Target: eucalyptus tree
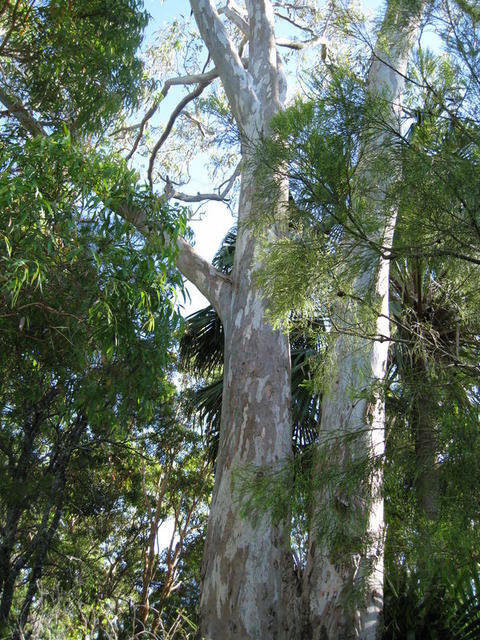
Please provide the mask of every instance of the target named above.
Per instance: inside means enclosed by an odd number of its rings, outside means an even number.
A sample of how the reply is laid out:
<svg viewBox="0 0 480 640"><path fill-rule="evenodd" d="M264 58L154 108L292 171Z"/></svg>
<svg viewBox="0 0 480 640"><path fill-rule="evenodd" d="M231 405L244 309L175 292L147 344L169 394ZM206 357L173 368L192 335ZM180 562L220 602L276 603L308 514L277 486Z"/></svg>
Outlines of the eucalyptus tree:
<svg viewBox="0 0 480 640"><path fill-rule="evenodd" d="M295 585L289 559L286 521L273 523L269 512L258 516L254 525L244 517L232 491L233 472L237 468L261 469L286 464L291 454L290 359L287 336L271 327L266 313L271 300L254 282L261 266L261 241L249 223L261 212L270 212L261 231L264 237L286 233L287 186L281 171L266 180L276 186L266 197L257 180L258 158L256 150L263 138L269 135L271 118L285 106L285 82L275 37L275 14L269 2L249 2L245 16L228 5L222 12L242 34L235 43L214 5L209 1L190 2L203 41L215 68L183 80L197 86L184 100L197 98L214 75L220 77L238 132L242 156L238 219L239 230L232 273L229 277L205 263L181 242L177 262L181 272L201 290L217 311L223 323L225 346L222 409L217 469L205 553L201 601L202 633L207 637L295 636L301 629L295 614L286 615L285 600L295 601ZM376 572L368 603L362 603L351 617L335 601L351 577L351 561L339 575L327 561L328 554L316 549L313 536L304 586L305 626L316 638L324 628L332 635L347 627L348 633L373 634L377 631L381 606L382 580ZM408 57L419 25L424 3L389 3L369 76L369 91L392 105L389 121L396 123ZM336 413L345 413L344 432L360 432L369 408L377 415L377 425L368 429L364 449L369 449L368 439L379 437L375 452L381 454L383 419L380 398L371 405L361 400L349 427L347 416L351 408L346 388L351 384L357 394L361 382L359 370L370 366L369 344L358 362L354 362L340 337L337 347L338 357L336 378L344 380L338 389L330 389L330 399L324 406L324 431L337 431ZM382 260L379 277L376 258L356 283L363 289L382 283L378 294L386 305L388 285L388 261ZM379 317L379 331L386 339L381 347L374 343L374 378L381 380L384 373L389 332L384 318ZM381 204L376 204L374 242L388 245L394 224L392 219L384 221ZM364 514L381 532L381 500ZM384 133L365 139L365 143L378 149L388 140ZM364 167L363 178L371 183L378 179ZM382 200L383 184L369 201ZM374 551L367 552L364 564L370 564ZM154 153L150 160L149 174L152 181ZM248 62L241 59L248 42ZM322 594L328 593L335 602L327 602ZM381 542L377 551L381 562Z"/></svg>
<svg viewBox="0 0 480 640"><path fill-rule="evenodd" d="M267 512L254 525L242 518L231 491L232 469L252 465L259 468L284 462L291 453L290 397L290 358L287 336L271 327L265 317L266 301L252 279L258 267L258 240L245 223L253 211L265 208L265 201L257 196L254 171L256 146L267 133L270 117L282 107L286 93L281 57L276 52L273 9L269 2L248 5L248 20L235 9L225 11L248 42L250 62L248 69L213 4L199 1L191 4L201 34L215 67L202 74L167 80L162 95L174 84L194 85L194 91L176 108L176 115L216 77L220 77L240 135L243 157L241 174L239 234L232 277L222 274L201 259L183 239L177 240L177 266L209 299L221 317L226 335L224 388L219 456L205 555L205 572L201 602L203 629L206 636L274 634L295 626L285 608L287 587L292 578L285 567L288 557L288 528L282 523L273 524ZM143 17L127 4L124 12L110 4L100 10L86 3L72 7L67 3L37 4L7 3L4 14L6 27L2 50L6 59L0 96L10 128L22 137L50 141L52 133L66 124L75 132L86 133L90 124L105 124L102 115L111 113L109 100L125 89L123 78L139 80L139 66L121 56L124 49L130 54L138 43ZM149 194L124 192L131 174L117 176L112 186L103 176L93 177L88 187L108 207L135 224L154 247L175 239L175 226L165 225L160 214L165 197L177 195L168 190L163 199L149 198ZM93 71L95 101L82 104L81 69ZM120 57L120 72L113 74L103 54L105 40ZM94 57L68 56L68 49L73 42L93 45ZM110 23L120 26L127 12L127 20L138 19L135 28L109 30ZM163 134L152 152L148 176L152 184L154 157L164 138ZM74 153L74 167L85 179L84 164ZM25 55L19 55L21 35L26 37ZM287 193L285 188L277 207L278 218ZM174 113L165 134L176 119ZM272 232L281 220L274 221Z"/></svg>
<svg viewBox="0 0 480 640"><path fill-rule="evenodd" d="M255 523L243 517L232 490L234 469L252 468L259 472L266 467L284 464L290 457L292 447L290 381L290 358L288 337L271 326L266 316L267 301L263 293L254 283L254 276L259 267L260 241L248 223L255 213L271 206L258 193L255 174L256 150L262 138L268 135L270 118L284 105L286 88L281 58L276 49L273 7L267 2L248 3L246 16L227 7L224 12L238 28L248 43L248 68L215 7L211 2L191 2L192 8L200 33L215 67L201 77L195 76L185 80L197 86L197 95L213 77L219 76L239 133L242 155L236 251L231 275L226 275L205 262L184 242L179 242L177 264L184 275L193 282L208 299L221 318L225 337L223 394L218 460L204 558L203 578L200 608L203 634L207 637L251 637L295 634L295 620L285 605L293 591L293 569L289 555L288 527L286 522L273 522L268 512L259 515ZM287 198L286 185L276 204L275 221L264 231L271 233L281 232L284 204ZM136 219L141 226L145 221Z"/></svg>
<svg viewBox="0 0 480 640"><path fill-rule="evenodd" d="M192 418L196 419L205 433L210 455L214 460L217 456L222 403L224 337L222 322L213 307L209 306L194 313L186 319L184 332L179 342L180 370L193 378L192 386L186 390L187 399L186 408ZM306 326L300 325L290 332L292 405L292 438L293 452L300 455L310 447L317 439L317 427L321 398L312 388L314 375L311 364L315 360L316 368L322 352L322 341L317 337L321 320ZM232 270L236 239L235 227L225 237L212 262L214 266L226 274L230 274Z"/></svg>
<svg viewBox="0 0 480 640"><path fill-rule="evenodd" d="M366 239L370 246L351 246L352 259L360 259L359 272L352 283L350 303L338 302L331 321L339 332L332 356L332 378L325 391L320 426L321 438L339 467L349 473L358 461L373 459L373 466L368 465L367 477L348 492L342 482L320 490L317 510L312 517L313 529L305 573L304 596L313 637L352 637L375 638L379 633L383 608L383 528L384 524L381 475L375 463L384 453L385 405L380 386L385 378L390 331L389 326L389 250L392 244L397 212L386 200L391 177L378 174L378 157L370 165L369 156L390 156L395 133L399 132L401 124L401 106L409 57L418 33L426 2L392 2L388 4L367 78L367 94L387 102L386 129L377 131L361 131L360 157L356 170L359 181L366 185L363 204L352 202L352 207L367 207L372 225ZM350 538L345 549L338 549L338 530L334 533L336 544L326 540L320 544L315 534L315 521L325 517L322 511L326 508L336 526ZM370 330L375 340L354 335L359 316L353 300L371 295L373 310ZM349 606L346 602L351 589L359 591L357 604ZM389 164L394 175L401 169L394 157ZM377 249L371 250L372 243L384 247L379 257ZM318 466L320 483L323 464L321 456Z"/></svg>

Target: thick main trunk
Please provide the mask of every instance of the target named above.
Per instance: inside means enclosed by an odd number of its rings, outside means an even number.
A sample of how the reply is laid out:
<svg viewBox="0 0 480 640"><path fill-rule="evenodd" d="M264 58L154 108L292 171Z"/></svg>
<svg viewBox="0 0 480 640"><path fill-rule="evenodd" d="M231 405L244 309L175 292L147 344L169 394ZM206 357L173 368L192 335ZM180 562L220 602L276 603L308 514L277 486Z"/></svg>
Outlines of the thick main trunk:
<svg viewBox="0 0 480 640"><path fill-rule="evenodd" d="M281 206L286 194L279 188L278 202L265 202L255 186L255 147L268 132L271 117L280 109L285 98L285 86L280 60L275 47L273 8L269 0L246 0L248 18L241 22L248 36L250 60L247 71L211 0L191 0L192 9L201 34L218 71L242 139L242 175L235 260L228 292L216 307L222 319L225 338L224 380L218 461L204 557L202 588L200 603L201 632L206 640L263 638L267 640L290 638L295 631L295 624L286 606L286 594L290 588L287 516L284 522L273 522L267 505L258 513L244 514L239 496L235 494L232 482L236 475L254 479L268 467L286 464L291 453L290 391L290 359L288 337L272 329L267 319L265 294L256 287L255 273L259 266L259 242L252 230L251 219L267 207L282 216Z"/></svg>
<svg viewBox="0 0 480 640"><path fill-rule="evenodd" d="M292 637L294 623L284 605L289 578L288 528L284 522L273 522L267 504L262 513L242 514L242 503L232 484L237 473L249 486L249 477L254 482L256 474L274 466L285 464L291 454L290 385L290 361L288 337L272 328L265 316L266 300L253 281L257 266L256 249L257 241L249 228L242 223L262 205L255 196L254 178L248 169L243 173L240 203L240 223L237 241L231 300L222 317L225 334L224 380L219 455L204 558L202 594L200 605L203 638L215 640L226 638L250 639L259 638L271 639Z"/></svg>

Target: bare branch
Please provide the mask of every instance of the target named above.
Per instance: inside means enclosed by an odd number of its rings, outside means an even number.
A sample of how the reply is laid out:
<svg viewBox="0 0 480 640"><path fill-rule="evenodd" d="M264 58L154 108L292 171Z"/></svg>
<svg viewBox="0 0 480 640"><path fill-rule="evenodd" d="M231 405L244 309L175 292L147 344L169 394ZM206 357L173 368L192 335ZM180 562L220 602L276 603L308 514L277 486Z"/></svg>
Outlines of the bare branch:
<svg viewBox="0 0 480 640"><path fill-rule="evenodd" d="M136 137L132 148L128 154L125 159L126 159L127 163L131 158L137 149L140 142L142 138L146 124L150 118L154 115L158 108L160 104L161 100L154 101L154 103L146 113L139 125L139 131Z"/></svg>
<svg viewBox="0 0 480 640"><path fill-rule="evenodd" d="M189 203L197 203L210 200L215 201L226 202L228 194L240 173L241 167L241 163L239 163L230 177L220 186L225 186L217 193L198 193L194 195L182 193L173 189L171 182L168 181L165 191L165 196L169 199L174 199Z"/></svg>
<svg viewBox="0 0 480 640"><path fill-rule="evenodd" d="M159 150L168 137L177 118L188 103L200 96L204 89L208 86L209 82L204 82L199 84L196 88L181 100L171 114L166 126L160 138L155 145L152 151L150 158L148 170L148 180L151 188L153 186L153 173L154 163Z"/></svg>
<svg viewBox="0 0 480 640"><path fill-rule="evenodd" d="M209 83L218 77L219 74L216 68L214 68L209 71L199 74L193 74L172 78L166 81L163 88L161 92L164 98L168 91L171 86L186 85L205 83Z"/></svg>
<svg viewBox="0 0 480 640"><path fill-rule="evenodd" d="M18 99L13 97L6 92L3 87L0 86L0 100L7 109L10 114L16 118L18 122L22 125L24 129L28 131L31 135L36 136L40 135L46 137L47 133L43 128Z"/></svg>
<svg viewBox="0 0 480 640"><path fill-rule="evenodd" d="M250 33L248 21L242 14L242 10L231 0L227 4L227 5L219 10L219 14L223 14L227 16L234 25L249 39Z"/></svg>
<svg viewBox="0 0 480 640"><path fill-rule="evenodd" d="M278 46L289 48L295 50L301 50L318 45L322 45L327 46L329 41L326 37L322 36L316 36L316 37L303 41L298 41L280 38L276 40L277 47Z"/></svg>
<svg viewBox="0 0 480 640"><path fill-rule="evenodd" d="M177 191L173 191L171 197L173 199L179 200L183 202L190 203L198 203L206 201L218 201L222 202L225 201L225 197L220 194L216 193L198 193L194 195L181 192Z"/></svg>
<svg viewBox="0 0 480 640"><path fill-rule="evenodd" d="M162 101L167 95L169 90L172 86L198 84L206 83L205 86L218 77L218 71L214 68L208 72L200 74L194 74L172 78L168 79L164 84L160 93L160 97L157 99L146 113L139 125L139 131L135 139L132 149L126 157L126 161L130 160L137 149L143 135L146 124L153 116L156 112Z"/></svg>
<svg viewBox="0 0 480 640"><path fill-rule="evenodd" d="M298 23L287 15L281 13L277 11L275 11L275 16L289 23L300 30L305 31L309 33L313 36L315 35L314 32L310 27L298 24Z"/></svg>
<svg viewBox="0 0 480 640"><path fill-rule="evenodd" d="M230 298L232 285L230 277L220 272L207 261L202 258L182 237L177 240L178 253L177 256L177 266L181 273L196 286L199 291L209 300L221 318L225 318L225 313Z"/></svg>
<svg viewBox="0 0 480 640"><path fill-rule="evenodd" d="M232 187L236 179L240 176L241 172L242 165L241 160L237 165L234 171L230 177L223 183L219 186L221 187L225 185L224 189L220 192L224 198L228 193Z"/></svg>

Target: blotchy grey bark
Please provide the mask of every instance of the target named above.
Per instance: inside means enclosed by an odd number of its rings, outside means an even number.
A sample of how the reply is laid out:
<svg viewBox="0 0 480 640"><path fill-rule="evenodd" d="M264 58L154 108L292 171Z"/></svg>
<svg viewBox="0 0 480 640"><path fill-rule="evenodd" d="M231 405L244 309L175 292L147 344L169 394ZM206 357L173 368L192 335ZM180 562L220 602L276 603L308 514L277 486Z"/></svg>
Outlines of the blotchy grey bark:
<svg viewBox="0 0 480 640"><path fill-rule="evenodd" d="M222 318L225 334L224 382L219 451L217 471L204 558L204 575L200 607L203 633L206 638L288 638L289 615L282 603L288 583L284 580L289 561L287 527L281 523L273 525L268 511L252 514L252 519L241 515L239 504L232 492L232 475L248 468L253 477L256 468L260 473L267 466L284 464L291 454L290 383L290 359L288 337L272 329L265 317L265 299L253 284L256 241L245 228L239 235L236 246L234 278L231 305ZM244 172L240 204L243 217L250 214L255 198L254 178Z"/></svg>
<svg viewBox="0 0 480 640"><path fill-rule="evenodd" d="M322 442L329 450L329 465L337 466L338 485L326 487L322 481L322 456L318 456L315 472L319 487L313 514L306 568L304 573L302 607L304 637L316 640L344 640L356 638L374 640L380 636L383 604L383 502L381 494L382 477L380 467L367 462L382 460L384 452L385 409L381 386L385 376L388 351L389 325L388 319L389 259L372 252L369 263L353 285L353 298L362 298L371 293L379 311L373 330L377 340L342 334L342 328L351 331L358 321L353 302L338 305L335 321L340 331L333 353L333 371L323 399L320 433ZM418 29L425 4L424 0L390 0L386 12L368 78L369 91L389 100L392 106L391 127L399 129L398 119L408 59ZM368 169L364 176L376 186L370 190L372 212L378 222L375 243L387 247L391 246L397 211L385 211L383 204L390 178L368 175ZM356 471L360 477L354 491L342 489L342 475ZM377 140L368 140L365 154L390 142L389 133L379 133ZM319 533L327 517L337 529L332 536ZM343 525L346 533L342 541L338 535ZM362 466L365 476L360 478Z"/></svg>
<svg viewBox="0 0 480 640"><path fill-rule="evenodd" d="M268 509L249 518L241 515L241 506L233 491L232 481L236 473L248 470L253 474L273 465L285 464L291 453L290 355L288 337L281 332L273 330L266 317L267 300L254 283L255 272L259 267L259 241L246 221L266 207L255 185L255 148L267 133L270 119L282 106L285 84L275 47L273 10L268 0L247 1L250 57L248 72L244 67L215 9L209 0L190 0L200 32L218 71L241 134L243 155L236 250L229 294L218 303L211 299L221 315L225 336L224 383L218 461L204 556L200 609L202 637L211 640L227 639L288 638L295 632L295 624L285 604L289 584L287 523L273 523ZM282 197L286 202L286 192L279 191L278 213L282 215Z"/></svg>

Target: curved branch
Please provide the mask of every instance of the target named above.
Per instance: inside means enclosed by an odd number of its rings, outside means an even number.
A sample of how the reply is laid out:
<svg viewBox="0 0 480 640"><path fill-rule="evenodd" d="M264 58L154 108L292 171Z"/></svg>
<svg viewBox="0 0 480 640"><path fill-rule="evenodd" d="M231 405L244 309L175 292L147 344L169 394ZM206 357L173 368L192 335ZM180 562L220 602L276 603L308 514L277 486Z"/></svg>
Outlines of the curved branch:
<svg viewBox="0 0 480 640"><path fill-rule="evenodd" d="M139 131L135 139L132 149L126 157L126 161L129 161L137 149L143 135L146 124L153 116L156 112L160 104L167 95L169 89L173 86L196 84L206 83L208 84L218 77L218 73L215 68L208 72L200 74L194 74L172 78L167 80L164 84L160 93L161 95L153 104L147 112L141 122L134 128L139 127Z"/></svg>
<svg viewBox="0 0 480 640"><path fill-rule="evenodd" d="M313 36L315 35L313 29L305 25L301 25L287 15L284 14L278 11L275 11L274 13L276 17L287 22L296 28L302 31L308 32L309 33Z"/></svg>
<svg viewBox="0 0 480 640"><path fill-rule="evenodd" d="M23 126L23 128L34 136L40 135L44 137L48 136L46 132L38 121L33 117L19 100L11 96L0 85L0 100L5 106L10 114L16 118L19 123Z"/></svg>
<svg viewBox="0 0 480 640"><path fill-rule="evenodd" d="M219 191L218 193L198 193L194 195L182 193L174 190L172 187L170 182L168 182L165 191L165 196L169 199L176 199L184 202L197 203L209 200L224 202L228 199L226 197L233 186L234 182L240 174L241 167L241 163L238 164L231 176L219 187ZM225 185L223 189L220 189L223 185Z"/></svg>
<svg viewBox="0 0 480 640"><path fill-rule="evenodd" d="M248 38L250 34L249 31L249 25L247 19L243 16L240 8L231 0L229 1L226 6L219 10L219 14L223 14L227 16L232 23Z"/></svg>
<svg viewBox="0 0 480 640"><path fill-rule="evenodd" d="M177 240L178 255L177 256L177 266L180 271L188 280L194 284L197 288L209 301L214 307L221 319L225 317L225 313L231 293L231 280L229 276L220 272L207 261L200 256L182 237Z"/></svg>
<svg viewBox="0 0 480 640"><path fill-rule="evenodd" d="M148 179L151 189L153 186L153 170L156 157L161 147L168 137L177 118L188 103L201 95L201 94L211 81L205 81L201 83L191 92L181 100L173 111L161 136L153 148L150 158L148 170Z"/></svg>
<svg viewBox="0 0 480 640"><path fill-rule="evenodd" d="M209 301L222 318L226 310L231 291L231 278L219 271L197 253L182 237L176 239L177 253L176 264L182 275L195 285L198 289ZM119 204L113 208L115 212L133 225L147 239L153 235L162 238L162 230L151 229L144 212L124 204ZM163 233L163 241L167 244L171 242L171 238L167 233Z"/></svg>

